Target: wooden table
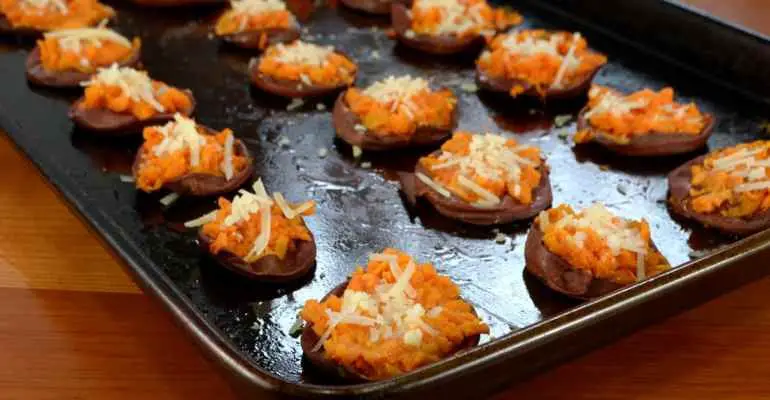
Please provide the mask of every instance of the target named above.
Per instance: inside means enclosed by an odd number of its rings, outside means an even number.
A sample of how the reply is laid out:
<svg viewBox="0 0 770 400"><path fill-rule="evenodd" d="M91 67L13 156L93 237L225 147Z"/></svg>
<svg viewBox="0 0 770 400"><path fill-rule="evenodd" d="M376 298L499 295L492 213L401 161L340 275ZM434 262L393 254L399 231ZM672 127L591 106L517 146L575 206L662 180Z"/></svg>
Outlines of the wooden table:
<svg viewBox="0 0 770 400"><path fill-rule="evenodd" d="M180 329L175 326L156 303L138 289L122 271L118 260L72 213L29 162L16 151L5 136L0 135L0 231L0 399L228 399L236 397ZM507 390L499 398L610 399L693 398L770 398L770 303L770 278L745 287L694 310L651 327L604 348ZM770 16L766 0L747 1L694 0L690 1L766 32L763 24Z"/></svg>

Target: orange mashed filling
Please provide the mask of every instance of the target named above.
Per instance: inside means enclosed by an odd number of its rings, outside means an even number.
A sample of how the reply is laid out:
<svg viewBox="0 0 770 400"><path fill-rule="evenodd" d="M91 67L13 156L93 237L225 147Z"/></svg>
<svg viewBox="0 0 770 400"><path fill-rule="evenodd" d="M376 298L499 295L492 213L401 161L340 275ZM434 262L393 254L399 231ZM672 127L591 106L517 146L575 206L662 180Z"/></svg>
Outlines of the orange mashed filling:
<svg viewBox="0 0 770 400"><path fill-rule="evenodd" d="M563 218L570 216L581 218L585 215L585 211L577 213L568 205L563 204L558 207L543 212L535 221L543 232L543 241L548 250L561 257L574 268L580 269L589 272L596 278L607 279L620 284L628 284L638 281L641 277L637 277L638 267L638 256L636 252L621 248L617 254L613 254L606 238L590 227L557 223ZM611 221L619 230L625 227L636 230L644 243L645 254L644 259L645 276L651 276L662 272L670 268L669 264L661 254L652 247L649 225L645 220L635 221L614 216ZM547 219L548 223L543 222Z"/></svg>
<svg viewBox="0 0 770 400"><path fill-rule="evenodd" d="M372 341L370 327L342 322L335 326L327 340L323 344L324 355L336 363L371 379L385 379L406 373L423 366L436 362L453 354L467 338L490 332L489 328L475 315L471 306L459 297L459 289L448 277L439 275L431 264L417 264L409 282L414 291L414 302L427 311L421 320L433 330L432 334L424 330L419 345L407 344L400 335L384 336ZM365 268L360 266L354 271L345 291L363 292L373 296L381 284L394 284L396 280L387 261L370 261ZM308 300L300 315L320 338L327 329L330 319L326 311L341 312L343 300L334 294L322 301ZM396 249L384 249L383 254L395 256L402 272L413 259L407 254ZM359 310L358 315L375 319L383 304L378 302L377 310ZM396 326L389 326L393 331L397 331Z"/></svg>
<svg viewBox="0 0 770 400"><path fill-rule="evenodd" d="M280 49L275 46L270 46L260 59L258 66L258 71L268 76L278 80L293 81L305 83L306 78L310 83L322 86L328 86L349 85L353 83L357 67L355 63L343 55L335 52L330 53L326 58L324 63L320 66L308 64L293 64L284 62L279 59Z"/></svg>
<svg viewBox="0 0 770 400"><path fill-rule="evenodd" d="M58 38L46 38L37 41L37 45L40 50L41 63L46 70L53 71L77 71L87 73L94 73L98 68L110 66L114 63L121 63L140 51L141 42L139 38L134 38L131 47L127 47L122 44L111 41L105 41L81 43L81 50L77 52L61 48Z"/></svg>
<svg viewBox="0 0 770 400"><path fill-rule="evenodd" d="M284 29L290 26L292 19L292 14L288 11L284 10L276 11L270 11L254 14L239 13L233 10L227 10L217 21L215 27L215 33L220 36L243 32L257 31L271 29Z"/></svg>
<svg viewBox="0 0 770 400"><path fill-rule="evenodd" d="M90 85L85 89L84 100L80 106L89 109L106 109L118 113L130 113L140 120L145 120L161 113L174 113L178 112L187 115L187 111L192 107L192 99L183 91L169 86L159 81L152 81L156 101L163 106L163 111L158 111L150 104L142 100L135 100L130 97L118 86L98 84Z"/></svg>
<svg viewBox="0 0 770 400"><path fill-rule="evenodd" d="M376 135L385 136L412 136L418 128L426 127L445 128L451 126L456 106L457 100L451 90L445 89L436 91L430 90L423 90L416 93L409 98L409 105L407 109L392 102L382 102L375 98L365 94L363 90L354 87L345 92L345 101L352 112L358 116L365 128Z"/></svg>
<svg viewBox="0 0 770 400"><path fill-rule="evenodd" d="M461 175L471 180L483 188L501 199L507 194L522 204L531 204L533 200L533 191L540 184L541 176L540 169L542 162L539 148L528 146L521 146L515 139L506 139L505 146L514 154L531 162L533 165L519 164L521 171L518 179L510 175L507 169L501 168L496 168L492 165L487 164L499 174L499 178L495 179L487 174L483 176L479 174L473 169L463 174L462 168L458 165L441 168L436 168L447 162L447 159L442 159L440 154L422 157L419 162L430 174L430 178L466 202L473 203L484 199L480 195L458 182ZM468 157L471 152L471 145L474 135L468 132L458 131L453 134L452 138L441 146L441 153L448 153L456 158Z"/></svg>
<svg viewBox="0 0 770 400"><path fill-rule="evenodd" d="M588 112L590 116L586 118L593 129L580 130L575 137L576 143L583 143L592 140L595 134L594 129L600 129L602 135L619 143L627 143L632 137L651 133L699 135L705 127L706 119L694 103L683 105L675 102L673 89L668 87L664 88L657 92L649 89L641 90L625 96L610 88L595 84L589 92ZM626 112L613 110L612 104L623 104L616 107L629 108Z"/></svg>
<svg viewBox="0 0 770 400"><path fill-rule="evenodd" d="M219 208L214 221L206 224L202 228L202 233L212 239L210 250L214 255L222 251L226 251L245 259L262 229L260 211L250 214L249 218L228 226L224 224L224 220L231 214L232 203L223 197L218 199ZM280 259L284 259L286 254L296 249L296 241L308 241L312 240L310 233L301 217L314 214L314 207L291 219L287 219L278 206L274 204L271 208L270 229L270 236L266 249L258 256L261 258L270 255L276 256Z"/></svg>
<svg viewBox="0 0 770 400"><path fill-rule="evenodd" d="M559 83L564 87L568 87L573 83L585 78L606 63L607 57L589 49L587 41L582 37L575 41L574 34L567 32L551 32L544 30L523 30L514 33L498 35L489 43L489 47L477 61L477 65L480 70L491 77L522 81L533 86L542 96L552 86L558 75L565 57L574 43L574 48L571 59L580 61L577 65L565 69ZM544 51L525 55L509 48L529 42L548 42L554 38L559 56ZM510 91L511 96L515 97L525 91L525 87L517 84L512 87Z"/></svg>
<svg viewBox="0 0 770 400"><path fill-rule="evenodd" d="M419 4L421 0L417 0L411 8L412 16L411 29L416 33L431 35L436 33L440 26L447 26L452 34L461 37L485 35L492 35L496 31L502 31L512 26L520 24L523 20L522 16L517 12L500 8L495 9L484 0L458 0L458 4L464 9L463 13L455 17L451 24L447 22L447 10L443 7L426 7Z"/></svg>
<svg viewBox="0 0 770 400"><path fill-rule="evenodd" d="M217 176L225 176L221 169L224 158L224 146L227 136L232 134L231 129L226 129L214 135L201 134L207 143L200 148L200 157L198 165L193 167L190 162L191 154L189 147L159 156L152 150L164 140L165 135L155 126L145 128L143 132L144 142L139 151L143 156L143 161L139 167L136 182L137 187L146 192L158 190L166 183L190 173L199 173ZM246 157L233 154L233 171L236 173L246 167L248 161Z"/></svg>
<svg viewBox="0 0 770 400"><path fill-rule="evenodd" d="M28 28L45 31L59 29L88 27L95 25L103 20L114 16L115 12L112 8L100 3L96 0L63 0L69 10L65 13L52 5L46 8L38 9L19 0L0 0L0 14L4 15L13 28Z"/></svg>
<svg viewBox="0 0 770 400"><path fill-rule="evenodd" d="M749 166L745 163L737 163L726 168L717 168L717 161L721 159L728 160L748 159L752 158L757 162L770 164L770 141L756 141L751 143L743 144L717 151L707 156L702 164L694 165L690 168L692 173L689 205L694 211L707 214L717 213L723 216L736 218L749 217L757 213L767 211L770 207L770 189L764 189L741 191L735 191L743 185L751 185L755 182L766 182L770 179L768 166ZM740 158L740 153L748 154Z"/></svg>

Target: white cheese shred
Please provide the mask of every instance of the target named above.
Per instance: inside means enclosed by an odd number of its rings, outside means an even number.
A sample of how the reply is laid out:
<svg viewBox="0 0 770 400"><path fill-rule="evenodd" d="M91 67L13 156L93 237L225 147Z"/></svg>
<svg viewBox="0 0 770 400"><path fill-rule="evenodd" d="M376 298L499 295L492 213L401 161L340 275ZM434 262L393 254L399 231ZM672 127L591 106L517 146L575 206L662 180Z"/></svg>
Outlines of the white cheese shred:
<svg viewBox="0 0 770 400"><path fill-rule="evenodd" d="M223 163L222 170L225 175L226 180L232 180L234 173L233 159L234 147L234 136L232 133L228 133L224 145L224 158Z"/></svg>
<svg viewBox="0 0 770 400"><path fill-rule="evenodd" d="M180 195L176 193L172 192L165 196L160 199L159 201L163 206L167 207L169 206L179 199Z"/></svg>
<svg viewBox="0 0 770 400"><path fill-rule="evenodd" d="M216 217L218 211L216 210L210 212L192 220L185 222L184 225L187 228L194 228L199 227L214 221Z"/></svg>
<svg viewBox="0 0 770 400"><path fill-rule="evenodd" d="M567 71L570 64L576 48L579 41L581 37L581 33L574 33L572 36L572 42L568 51L566 55L563 57L562 62L558 70L551 87L556 88L560 88L564 76Z"/></svg>
<svg viewBox="0 0 770 400"><path fill-rule="evenodd" d="M637 254L637 281L641 281L645 279L646 278L645 257L644 253L640 252L638 253Z"/></svg>
<svg viewBox="0 0 770 400"><path fill-rule="evenodd" d="M451 197L451 193L444 187L429 177L424 174L417 172L415 175L417 179L418 179L443 196L448 198Z"/></svg>
<svg viewBox="0 0 770 400"><path fill-rule="evenodd" d="M99 84L119 87L125 95L135 101L143 101L147 103L159 112L164 112L165 108L158 102L152 81L149 77L146 72L137 70L130 67L120 67L117 63L113 63L109 68L102 68L89 80L81 83L81 86L86 87Z"/></svg>

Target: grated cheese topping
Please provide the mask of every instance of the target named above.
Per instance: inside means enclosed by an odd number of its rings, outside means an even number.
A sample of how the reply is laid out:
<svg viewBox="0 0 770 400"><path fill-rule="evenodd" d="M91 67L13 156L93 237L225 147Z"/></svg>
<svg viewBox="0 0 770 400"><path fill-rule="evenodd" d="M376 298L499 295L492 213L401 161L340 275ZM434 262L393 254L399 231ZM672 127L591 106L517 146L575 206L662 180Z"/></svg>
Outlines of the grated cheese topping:
<svg viewBox="0 0 770 400"><path fill-rule="evenodd" d="M457 183L467 189L475 193L480 199L473 204L481 208L496 206L502 199L475 182L476 177L486 180L494 180L517 181L521 179L522 169L527 166L536 168L541 164L520 156L516 152L532 147L519 145L515 147L507 146L507 138L489 133L472 136L468 153L463 155L443 150L439 158L441 163L432 165L429 170L436 171L452 167L458 169L457 178ZM417 174L418 179L424 182L446 197L452 189L421 174Z"/></svg>
<svg viewBox="0 0 770 400"><path fill-rule="evenodd" d="M157 112L164 112L165 108L156 98L156 92L153 86L153 82L145 71L141 71L128 67L121 67L114 62L110 67L99 69L98 73L87 81L80 84L85 87L96 85L115 86L120 88L125 95L137 102L141 101L145 102L154 108Z"/></svg>
<svg viewBox="0 0 770 400"><path fill-rule="evenodd" d="M63 29L49 32L45 34L45 38L52 38L56 39L61 49L75 53L80 53L84 44L91 44L99 48L103 42L113 42L129 48L133 46L130 40L111 29L104 27L106 20L97 27L93 28Z"/></svg>
<svg viewBox="0 0 770 400"><path fill-rule="evenodd" d="M285 2L281 0L232 0L231 3L232 10L239 14L254 15L269 12L287 10Z"/></svg>
<svg viewBox="0 0 770 400"><path fill-rule="evenodd" d="M640 230L632 225L632 221L613 215L606 207L599 203L594 203L593 205L574 215L567 214L554 223L554 227L563 229L569 227L576 228L588 228L605 240L613 256L618 256L621 250L627 250L636 253L642 260L642 266L647 252L647 242L641 235ZM546 231L551 225L547 218L540 218L539 221L541 230ZM585 240L585 236L580 237L576 235L571 238L579 243ZM547 215L547 210L539 215Z"/></svg>
<svg viewBox="0 0 770 400"><path fill-rule="evenodd" d="M308 201L295 207L288 204L282 194L274 193L272 198L268 194L260 178L252 186L252 192L241 189L232 200L230 213L224 219L222 224L226 227L233 226L243 221L247 221L258 216L260 220L260 231L244 260L248 262L254 261L260 257L267 248L271 237L272 206L276 204L287 219L295 218L313 207L313 201ZM217 210L185 223L185 227L198 227L216 220Z"/></svg>
<svg viewBox="0 0 770 400"><path fill-rule="evenodd" d="M416 271L416 265L413 259L409 261L402 272L398 262L398 257L394 254L376 253L369 256L370 261L379 261L389 263L391 271L397 280L392 284L382 280L377 284L373 294L348 289L343 293L340 312L335 312L327 309L329 324L312 351L318 351L339 324L351 324L369 327L369 339L372 343L376 343L383 339L399 339L408 345L418 347L422 342L423 335L436 335L437 331L424 320L426 314L434 318L441 314L441 307L436 307L428 311L419 303L415 301L416 293L409 281Z"/></svg>
<svg viewBox="0 0 770 400"><path fill-rule="evenodd" d="M589 120L592 116L605 113L616 115L628 114L635 110L641 109L647 106L648 102L643 99L632 99L615 91L609 90L604 90L598 86L593 86L589 91L589 98L600 96L598 104L587 111L583 116Z"/></svg>
<svg viewBox="0 0 770 400"><path fill-rule="evenodd" d="M567 53L563 58L554 80L551 85L552 88L562 88L562 81L567 71L573 64L572 58L574 57L574 54L578 44L581 37L581 33L574 33L572 36L572 41ZM580 64L578 60L577 65Z"/></svg>
<svg viewBox="0 0 770 400"><path fill-rule="evenodd" d="M42 14L43 11L47 9L52 9L64 15L68 15L70 11L66 0L19 0L20 5L25 9L29 10L30 9L37 11L38 14Z"/></svg>
<svg viewBox="0 0 770 400"><path fill-rule="evenodd" d="M538 30L522 30L500 35L489 42L488 49L481 53L476 66L490 76L503 77L531 84L542 97L549 88L560 89L575 83L575 79L586 76L601 67L606 61L606 57L590 50L584 37L579 33ZM528 89L519 84L513 84L510 91L514 98Z"/></svg>
<svg viewBox="0 0 770 400"><path fill-rule="evenodd" d="M698 212L705 213L717 212L728 217L746 217L770 209L770 144L765 141L757 141L717 151L705 158L704 162L691 167L691 178L690 199L691 207Z"/></svg>
<svg viewBox="0 0 770 400"><path fill-rule="evenodd" d="M296 65L303 65L317 67L322 67L326 64L327 59L334 51L333 46L321 46L314 44L298 40L288 44L279 43L275 45L276 52L275 56L279 62Z"/></svg>
<svg viewBox="0 0 770 400"><path fill-rule="evenodd" d="M205 137L199 132L197 122L178 113L174 115L174 121L170 121L165 126L156 127L156 130L162 134L164 138L161 142L152 148L153 153L159 157L171 154L184 149L189 149L190 155L189 159L190 165L194 167L200 165L202 147L206 145ZM233 163L234 147L234 138L232 133L228 133L224 146L224 159L220 169L228 180L231 179L234 173Z"/></svg>
<svg viewBox="0 0 770 400"><path fill-rule="evenodd" d="M372 84L363 91L364 94L373 98L382 103L400 103L408 101L409 98L422 91L429 90L429 86L426 79L412 77L408 75L398 77L390 76Z"/></svg>
<svg viewBox="0 0 770 400"><path fill-rule="evenodd" d="M645 89L628 94L624 94L614 89L598 85L593 85L589 92L589 102L584 117L591 124L591 129L583 129L576 134L575 139L578 144L591 140L596 134L620 144L626 144L635 136L651 133L662 134L681 134L696 135L702 132L707 122L707 118L694 103L685 104L676 102L673 89L667 87L657 91Z"/></svg>
<svg viewBox="0 0 770 400"><path fill-rule="evenodd" d="M563 58L559 50L559 46L563 40L557 35L551 35L547 37L537 37L530 35L523 35L516 32L505 35L502 46L511 54L524 57L529 56L544 54L559 58ZM571 61L572 64L577 61Z"/></svg>
<svg viewBox="0 0 770 400"><path fill-rule="evenodd" d="M363 94L372 98L376 101L390 108L390 111L394 113L402 109L407 116L414 117L417 112L418 106L413 102L412 97L422 92L431 90L426 79L405 75L398 77L390 76L382 80L376 82L363 90Z"/></svg>
<svg viewBox="0 0 770 400"><path fill-rule="evenodd" d="M439 9L441 13L441 17L437 24L431 28L431 33L439 35L444 34L459 34L485 27L491 25L489 20L482 15L482 11L489 6L484 1L469 5L460 0L415 0L413 10L424 11L428 11L432 9Z"/></svg>

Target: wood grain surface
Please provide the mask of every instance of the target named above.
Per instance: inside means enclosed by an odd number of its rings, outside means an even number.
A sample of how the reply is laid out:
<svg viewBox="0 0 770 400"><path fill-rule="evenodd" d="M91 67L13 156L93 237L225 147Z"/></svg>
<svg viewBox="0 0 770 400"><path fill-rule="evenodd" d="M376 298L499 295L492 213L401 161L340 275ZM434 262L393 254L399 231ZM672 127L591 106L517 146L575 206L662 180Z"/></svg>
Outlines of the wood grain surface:
<svg viewBox="0 0 770 400"><path fill-rule="evenodd" d="M764 0L680 0L680 2L695 7L726 20L749 28L766 35L770 35L770 1Z"/></svg>
<svg viewBox="0 0 770 400"><path fill-rule="evenodd" d="M0 199L0 393L0 399L235 399L235 395L183 333L148 296L142 294L121 269L120 262L73 214L30 163L16 151L5 136L0 134ZM506 390L496 399L770 399L770 301L770 278L724 296L698 308L641 331L611 345ZM770 33L770 0L689 0L692 4Z"/></svg>

